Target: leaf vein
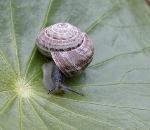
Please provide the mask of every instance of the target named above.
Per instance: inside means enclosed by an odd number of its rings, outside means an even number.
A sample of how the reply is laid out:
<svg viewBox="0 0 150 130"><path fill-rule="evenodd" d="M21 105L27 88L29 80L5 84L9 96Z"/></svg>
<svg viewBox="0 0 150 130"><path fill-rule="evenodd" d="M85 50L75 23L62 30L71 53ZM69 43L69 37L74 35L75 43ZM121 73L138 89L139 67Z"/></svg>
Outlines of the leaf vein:
<svg viewBox="0 0 150 130"><path fill-rule="evenodd" d="M69 98L60 97L54 96L56 99L67 100L69 100L75 102L81 103L85 103L93 105L98 105L106 107L110 107L120 109L120 108L123 109L127 109L140 110L150 111L150 109L143 108L139 108L124 106L118 106L114 105L102 104L97 102L85 101L77 100ZM40 96L44 98L49 98L49 96L45 95L44 95L40 92L34 90L35 93Z"/></svg>
<svg viewBox="0 0 150 130"><path fill-rule="evenodd" d="M68 109L69 108L66 108L58 104L56 104L56 103L51 101L51 103L46 97L45 100L46 100L50 103L57 107L58 108L62 109L71 113L72 115L76 115L85 119L92 120L93 120L94 123L95 121L103 124L107 124L107 125L116 127L118 127L112 124L107 122L103 122L92 117L87 116L80 114L77 113Z"/></svg>
<svg viewBox="0 0 150 130"><path fill-rule="evenodd" d="M87 33L90 33L88 32L92 31L92 29L94 29L97 25L101 23L101 21L104 21L102 20L109 16L115 11L119 9L119 6L117 6L121 4L119 3L120 4L116 4L110 9L99 17L98 17L93 21L95 22L90 23L92 24L88 26L90 27L86 27L88 28L84 31Z"/></svg>
<svg viewBox="0 0 150 130"><path fill-rule="evenodd" d="M6 101L6 102L0 110L0 114L3 114L4 112L15 99L16 99L17 95L15 95L13 96Z"/></svg>
<svg viewBox="0 0 150 130"><path fill-rule="evenodd" d="M21 110L22 106L22 97L20 97L19 100L19 119L20 117L19 124L20 130L23 130L22 125L22 108Z"/></svg>
<svg viewBox="0 0 150 130"><path fill-rule="evenodd" d="M102 61L89 66L89 67L86 68L93 68L99 66L99 67L108 62L114 59L118 58L122 56L132 55L140 53L143 53L146 49L150 49L150 47L146 47L140 50L134 51L132 52L122 53L112 56L112 57Z"/></svg>
<svg viewBox="0 0 150 130"><path fill-rule="evenodd" d="M37 111L34 106L31 102L32 101L27 102L29 103L33 110L35 112L39 119L40 120L42 121L46 129L48 130L48 128L43 119L42 119Z"/></svg>
<svg viewBox="0 0 150 130"><path fill-rule="evenodd" d="M13 68L12 66L8 61L5 56L2 50L0 48L0 56L5 63L5 64L9 66L12 71L16 74L16 73Z"/></svg>
<svg viewBox="0 0 150 130"><path fill-rule="evenodd" d="M33 59L34 59L35 54L37 50L37 49L36 45L33 49L28 61L26 67L27 65L25 72L25 76L24 76L26 79L27 75L28 72ZM52 4L54 1L55 0L50 0L50 2L49 2L45 16L41 26L40 29L44 27L45 27L46 24L48 19L49 14L51 10Z"/></svg>
<svg viewBox="0 0 150 130"><path fill-rule="evenodd" d="M13 16L13 9L12 4L12 0L10 0L10 16L11 20L10 18L11 24L11 30L12 42L14 46L16 59L16 65L18 70L17 70L20 76L20 64L18 52L17 45L16 37L15 32L15 28Z"/></svg>
<svg viewBox="0 0 150 130"><path fill-rule="evenodd" d="M62 121L58 118L49 112L43 107L40 106L41 105L37 103L35 99L35 101L32 99L30 99L34 101L32 102L34 102L39 105L41 108L42 109L47 113L49 114L47 115L49 115L56 120L61 124L63 124L75 130L78 130L76 128Z"/></svg>

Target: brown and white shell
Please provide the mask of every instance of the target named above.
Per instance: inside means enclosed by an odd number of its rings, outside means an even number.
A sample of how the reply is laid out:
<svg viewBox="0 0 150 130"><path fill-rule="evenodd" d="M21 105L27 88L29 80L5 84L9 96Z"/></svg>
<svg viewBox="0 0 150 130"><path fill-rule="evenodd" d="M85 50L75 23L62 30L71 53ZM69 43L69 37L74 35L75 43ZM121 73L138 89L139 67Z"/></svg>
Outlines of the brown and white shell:
<svg viewBox="0 0 150 130"><path fill-rule="evenodd" d="M72 76L75 74L82 72L86 67L92 60L94 51L93 43L91 41L84 32L82 32L76 27L68 23L58 23L53 25L52 25L43 29L39 34L37 38L37 42L36 43L39 50L42 54L48 57L52 57L55 63L62 72L63 73L67 76Z"/></svg>

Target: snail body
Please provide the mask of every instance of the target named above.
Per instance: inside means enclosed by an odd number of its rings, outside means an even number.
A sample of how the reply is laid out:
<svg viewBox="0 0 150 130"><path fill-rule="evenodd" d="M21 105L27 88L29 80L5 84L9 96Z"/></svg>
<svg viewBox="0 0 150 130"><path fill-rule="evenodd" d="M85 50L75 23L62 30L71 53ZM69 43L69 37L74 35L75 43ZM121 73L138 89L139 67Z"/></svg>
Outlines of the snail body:
<svg viewBox="0 0 150 130"><path fill-rule="evenodd" d="M80 31L80 29L68 23L58 23L53 25L52 25L43 29L38 35L36 44L40 52L47 57L51 57L53 60L55 65L56 65L60 72L61 73L67 77L71 77L82 72L86 67L92 60L94 51L94 49L93 45L91 41L88 37L86 33ZM52 75L51 74L52 80L54 75Z"/></svg>

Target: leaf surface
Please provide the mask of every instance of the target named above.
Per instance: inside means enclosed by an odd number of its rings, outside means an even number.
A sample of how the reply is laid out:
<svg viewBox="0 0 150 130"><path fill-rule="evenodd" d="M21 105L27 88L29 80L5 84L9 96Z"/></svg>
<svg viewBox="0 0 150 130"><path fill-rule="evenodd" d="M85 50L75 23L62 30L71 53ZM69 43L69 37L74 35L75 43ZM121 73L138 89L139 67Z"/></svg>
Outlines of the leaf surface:
<svg viewBox="0 0 150 130"><path fill-rule="evenodd" d="M144 130L150 128L150 55L150 8L147 2L143 0L70 0L14 0L1 0L0 3L0 129L9 130L50 130L92 130L120 130L124 129L133 130ZM92 62L80 76L67 80L66 84L71 86L72 88L81 90L86 95L81 97L72 93L67 93L62 96L48 95L42 84L42 72L41 67L44 62L44 58L37 50L35 46L36 38L39 31L43 28L58 22L68 22L78 27L83 31L87 32L89 36L94 42L95 50L94 58Z"/></svg>

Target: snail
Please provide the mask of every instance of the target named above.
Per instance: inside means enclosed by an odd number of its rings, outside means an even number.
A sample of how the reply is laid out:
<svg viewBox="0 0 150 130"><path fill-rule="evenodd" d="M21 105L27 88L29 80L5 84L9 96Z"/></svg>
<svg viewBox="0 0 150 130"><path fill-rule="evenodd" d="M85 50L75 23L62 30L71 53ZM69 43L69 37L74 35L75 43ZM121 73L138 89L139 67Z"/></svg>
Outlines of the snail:
<svg viewBox="0 0 150 130"><path fill-rule="evenodd" d="M150 0L145 0L145 1L150 7Z"/></svg>
<svg viewBox="0 0 150 130"><path fill-rule="evenodd" d="M48 89L48 93L61 94L70 91L80 95L84 95L81 93L76 91L65 85L64 86L64 82L65 78L69 77L73 77L73 76L81 73L91 62L93 58L94 51L94 47L92 41L88 38L87 34L83 32L78 28L68 23L57 23L53 25L52 25L41 30L38 35L36 41L37 49L38 47L39 52L48 58L52 59L51 65L52 63L52 72L50 71L51 67L50 62L49 63L45 63L42 67L43 71L43 82L44 86ZM50 81L50 77L52 81L51 83Z"/></svg>

